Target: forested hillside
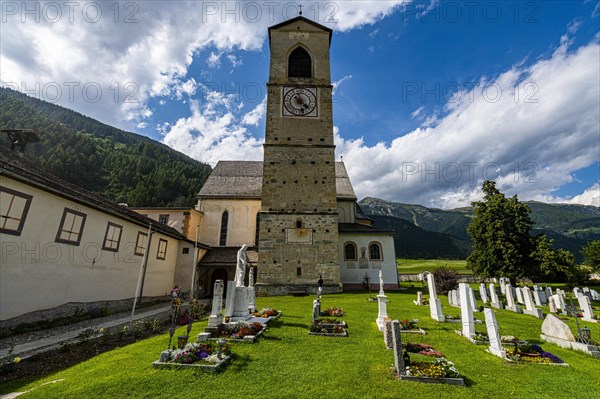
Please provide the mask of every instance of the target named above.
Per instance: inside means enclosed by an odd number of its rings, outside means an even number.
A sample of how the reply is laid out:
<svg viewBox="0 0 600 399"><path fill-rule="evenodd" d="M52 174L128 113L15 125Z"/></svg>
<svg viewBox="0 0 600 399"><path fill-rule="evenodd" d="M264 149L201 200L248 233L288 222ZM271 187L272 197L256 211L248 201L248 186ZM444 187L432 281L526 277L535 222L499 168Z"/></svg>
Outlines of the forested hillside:
<svg viewBox="0 0 600 399"><path fill-rule="evenodd" d="M396 231L395 235L397 256L427 258L433 253L447 254L439 257L454 258L453 254L460 253L459 257L466 257L471 247L470 238L466 231L472 217L471 207L448 210L429 208L419 205L402 204L368 197L359 202L364 212L376 221L377 226ZM535 223L532 231L534 235L545 233L547 237L554 240L554 247L565 249L573 253L578 260L582 260L581 249L588 241L600 239L600 207L563 204L549 204L537 202L525 202L531 208L531 218ZM406 221L419 228L419 231L406 227ZM418 244L412 244L419 237ZM432 232L441 236L431 236ZM427 240L426 246L421 240Z"/></svg>
<svg viewBox="0 0 600 399"><path fill-rule="evenodd" d="M193 206L196 202L196 195L210 173L211 168L149 138L109 126L71 110L33 98L7 88L0 88L0 129L34 129L42 142L28 145L24 160L68 181L116 202L125 203L131 206ZM0 148L6 152L10 142L5 134L0 134Z"/></svg>

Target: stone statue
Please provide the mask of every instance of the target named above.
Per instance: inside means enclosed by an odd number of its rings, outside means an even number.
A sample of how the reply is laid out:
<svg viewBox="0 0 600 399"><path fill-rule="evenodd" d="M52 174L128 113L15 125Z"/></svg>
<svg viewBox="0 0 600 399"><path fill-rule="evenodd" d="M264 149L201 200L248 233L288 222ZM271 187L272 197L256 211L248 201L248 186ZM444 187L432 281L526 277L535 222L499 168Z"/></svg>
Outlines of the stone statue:
<svg viewBox="0 0 600 399"><path fill-rule="evenodd" d="M247 248L247 244L243 244L237 254L237 262L235 278L235 283L236 287L244 287L245 272L248 263L247 258L246 252Z"/></svg>
<svg viewBox="0 0 600 399"><path fill-rule="evenodd" d="M318 299L315 299L313 302L313 308L312 319L313 321L318 319L319 317L319 312L320 304Z"/></svg>

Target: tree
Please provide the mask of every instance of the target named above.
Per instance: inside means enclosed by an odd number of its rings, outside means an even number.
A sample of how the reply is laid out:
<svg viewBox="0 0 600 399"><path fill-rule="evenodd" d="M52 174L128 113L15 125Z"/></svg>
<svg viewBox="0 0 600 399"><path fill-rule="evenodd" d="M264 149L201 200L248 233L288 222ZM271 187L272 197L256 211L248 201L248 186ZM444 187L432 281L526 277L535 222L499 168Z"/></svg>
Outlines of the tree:
<svg viewBox="0 0 600 399"><path fill-rule="evenodd" d="M600 240L596 240L589 243L584 247L583 246L582 251L584 258L584 263L592 268L595 272L600 272Z"/></svg>
<svg viewBox="0 0 600 399"><path fill-rule="evenodd" d="M473 249L467 260L467 267L480 277L509 277L513 283L519 278L535 276L537 272L535 262L532 256L534 246L529 234L533 223L530 217L530 210L528 206L519 202L516 195L508 199L496 187L495 182L487 180L483 183L484 201L473 202L474 216L467 229L473 243Z"/></svg>
<svg viewBox="0 0 600 399"><path fill-rule="evenodd" d="M569 286L573 286L583 283L588 277L587 273L579 266L575 264L575 258L571 252L561 249L552 249L553 240L548 240L544 234L543 234L533 238L536 244L532 256L535 261L538 272L536 277L541 280L549 282L565 282Z"/></svg>
<svg viewBox="0 0 600 399"><path fill-rule="evenodd" d="M447 294L451 290L457 288L458 284L458 280L459 276L457 272L444 266L436 268L433 272L434 278L437 291L441 294Z"/></svg>

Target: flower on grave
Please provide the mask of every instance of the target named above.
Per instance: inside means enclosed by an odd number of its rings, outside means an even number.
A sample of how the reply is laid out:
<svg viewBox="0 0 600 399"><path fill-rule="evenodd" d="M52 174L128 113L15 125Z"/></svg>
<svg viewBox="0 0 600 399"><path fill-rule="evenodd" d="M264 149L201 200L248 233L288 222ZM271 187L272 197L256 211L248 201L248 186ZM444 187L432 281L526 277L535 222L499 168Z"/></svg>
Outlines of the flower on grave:
<svg viewBox="0 0 600 399"><path fill-rule="evenodd" d="M98 332L101 334L104 334L105 333L105 329L104 328L100 328Z"/></svg>
<svg viewBox="0 0 600 399"><path fill-rule="evenodd" d="M129 331L129 326L125 325L122 329L122 332L125 333Z"/></svg>
<svg viewBox="0 0 600 399"><path fill-rule="evenodd" d="M16 357L13 359L13 363L15 363L15 364L20 362L21 360L21 358L20 357Z"/></svg>

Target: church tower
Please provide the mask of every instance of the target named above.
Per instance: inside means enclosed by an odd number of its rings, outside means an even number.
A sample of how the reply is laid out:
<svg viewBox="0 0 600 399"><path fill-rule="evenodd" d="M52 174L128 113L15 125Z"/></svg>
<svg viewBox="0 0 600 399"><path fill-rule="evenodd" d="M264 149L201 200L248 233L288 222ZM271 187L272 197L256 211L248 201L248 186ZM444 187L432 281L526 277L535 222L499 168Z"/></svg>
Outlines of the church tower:
<svg viewBox="0 0 600 399"><path fill-rule="evenodd" d="M321 275L324 281L325 291L340 291L340 272L338 224L332 107L332 91L329 54L332 30L300 16L269 28L270 60L262 187L262 198L259 227L257 291L272 294L287 294L292 291L313 287Z"/></svg>

